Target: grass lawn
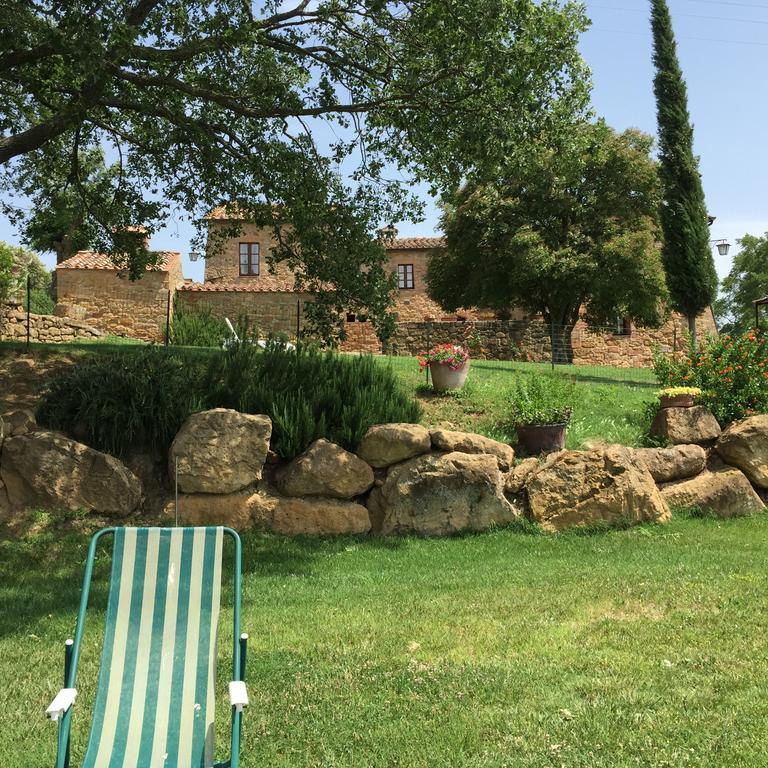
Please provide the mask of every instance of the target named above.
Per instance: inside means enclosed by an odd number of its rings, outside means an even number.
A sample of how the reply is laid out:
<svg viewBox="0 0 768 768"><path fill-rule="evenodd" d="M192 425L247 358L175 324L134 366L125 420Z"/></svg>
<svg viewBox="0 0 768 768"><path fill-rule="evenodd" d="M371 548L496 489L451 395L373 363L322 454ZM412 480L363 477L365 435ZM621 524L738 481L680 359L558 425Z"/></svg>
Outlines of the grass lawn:
<svg viewBox="0 0 768 768"><path fill-rule="evenodd" d="M456 394L433 395L427 388L425 373L420 371L414 357L380 358L383 364L391 365L406 387L416 394L424 409L424 421L427 425L480 433L507 442L513 441L514 435L500 425L504 418L506 397L518 378L551 373L550 365L496 361L472 360L468 380L463 390ZM557 366L555 375L573 377L576 382L576 400L567 438L567 447L577 449L590 441L615 442L630 446L641 446L647 427L643 420L646 404L654 400L657 386L652 371L639 369L604 368L596 369L573 366Z"/></svg>
<svg viewBox="0 0 768 768"><path fill-rule="evenodd" d="M511 530L447 540L286 540L250 534L244 537L244 628L251 633L248 679L252 702L245 721L243 766L247 768L481 768L615 768L634 766L752 767L766 765L765 731L768 726L768 653L765 624L768 613L768 515L739 520L677 519L670 524L599 535L536 536ZM88 535L42 525L24 541L0 541L0 764L7 768L53 765L55 728L44 720L43 710L60 685L63 639L72 633ZM73 768L82 754L94 684L108 563L107 553L98 561L93 613L79 681ZM226 740L225 670L220 677L219 748ZM219 642L226 657L230 639L223 632Z"/></svg>

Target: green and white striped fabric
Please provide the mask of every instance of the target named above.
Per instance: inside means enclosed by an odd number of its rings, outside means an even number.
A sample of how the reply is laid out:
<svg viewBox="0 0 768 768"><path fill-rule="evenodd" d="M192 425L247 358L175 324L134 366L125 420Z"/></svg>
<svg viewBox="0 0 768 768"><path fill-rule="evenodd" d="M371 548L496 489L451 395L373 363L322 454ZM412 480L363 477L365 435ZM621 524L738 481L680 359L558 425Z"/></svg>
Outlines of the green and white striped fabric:
<svg viewBox="0 0 768 768"><path fill-rule="evenodd" d="M222 528L124 528L115 530L112 571L100 672L91 732L82 768L208 768L213 765L216 651L221 582Z"/></svg>

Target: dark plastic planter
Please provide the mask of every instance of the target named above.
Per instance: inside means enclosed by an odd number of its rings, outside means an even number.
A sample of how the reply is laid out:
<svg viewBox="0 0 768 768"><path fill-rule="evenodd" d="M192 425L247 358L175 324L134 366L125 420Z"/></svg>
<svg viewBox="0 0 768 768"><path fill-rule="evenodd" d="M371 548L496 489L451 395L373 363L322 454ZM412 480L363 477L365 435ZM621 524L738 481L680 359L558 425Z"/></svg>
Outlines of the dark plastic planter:
<svg viewBox="0 0 768 768"><path fill-rule="evenodd" d="M565 445L567 423L546 425L521 425L516 427L519 444L527 455L535 455L563 450Z"/></svg>

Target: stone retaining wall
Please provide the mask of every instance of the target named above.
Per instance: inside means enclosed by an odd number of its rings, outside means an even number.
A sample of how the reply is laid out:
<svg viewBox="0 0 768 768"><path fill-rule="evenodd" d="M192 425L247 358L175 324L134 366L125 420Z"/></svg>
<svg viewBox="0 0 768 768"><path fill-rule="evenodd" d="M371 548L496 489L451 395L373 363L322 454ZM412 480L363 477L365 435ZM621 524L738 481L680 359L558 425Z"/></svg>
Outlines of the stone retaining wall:
<svg viewBox="0 0 768 768"><path fill-rule="evenodd" d="M398 324L395 333L384 349L389 354L414 356L437 344L459 343L468 346L473 356L497 360L518 360L521 353L531 362L551 362L551 346L549 329L544 321L539 319L504 321L500 320L456 322L414 322ZM629 368L646 368L652 365L654 348L669 351L684 348L687 323L680 315L675 314L659 329L645 329L628 326L626 332L616 333L609 330L594 333L580 320L572 330L573 363L577 365L610 366ZM698 318L697 325L700 336L718 333L711 310L707 310Z"/></svg>
<svg viewBox="0 0 768 768"><path fill-rule="evenodd" d="M137 463L132 472L118 460L64 436L38 428L31 413L19 410L0 417L0 522L26 509L87 509L117 517L156 515L158 524L176 518L185 525L229 525L239 529L256 528L284 535L386 534L450 535L469 530L480 531L526 518L548 532L574 527L666 522L678 508L729 517L764 511L761 493L768 493L768 416L756 416L730 426L722 435L711 414L701 409L668 408L663 435L674 447L634 449L612 444L584 451L567 450L517 461L513 447L484 436L402 423L371 426L353 452L320 438L289 463L276 463L269 450L272 427L269 417L219 408L190 415L177 434L168 454L169 477L175 474L178 484L177 507L167 479L154 508L146 502L151 481Z"/></svg>
<svg viewBox="0 0 768 768"><path fill-rule="evenodd" d="M55 343L70 342L79 339L97 338L102 336L101 331L82 321L51 315L42 315L30 313L30 340L39 343ZM13 302L0 307L0 340L15 341L25 341L27 337L27 315L20 303Z"/></svg>

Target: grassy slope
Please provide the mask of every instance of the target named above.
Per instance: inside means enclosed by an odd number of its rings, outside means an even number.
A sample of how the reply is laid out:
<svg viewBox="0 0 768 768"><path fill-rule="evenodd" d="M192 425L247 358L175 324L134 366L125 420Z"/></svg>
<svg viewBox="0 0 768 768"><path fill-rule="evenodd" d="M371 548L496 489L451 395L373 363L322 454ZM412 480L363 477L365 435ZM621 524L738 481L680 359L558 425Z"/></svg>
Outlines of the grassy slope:
<svg viewBox="0 0 768 768"><path fill-rule="evenodd" d="M508 442L514 437L499 425L504 419L506 397L517 377L550 372L550 366L493 361L473 360L466 386L458 395L435 396L426 391L425 375L412 357L381 358L382 364L391 365L409 391L417 392L425 412L423 421L429 425L478 432ZM645 404L655 399L656 385L651 371L604 368L597 370L568 366L556 368L557 375L578 376L576 386L577 400L567 438L567 448L579 448L587 441L600 440L634 446L641 445L644 434L643 416Z"/></svg>
<svg viewBox="0 0 768 768"><path fill-rule="evenodd" d="M395 766L405 768L695 766L718 768L764 765L768 713L765 620L768 610L768 516L732 521L679 519L664 527L644 527L604 535L539 537L508 531L442 541L291 541L252 535L245 536L244 626L251 634L248 677L253 702L246 721L244 766L364 768ZM17 542L0 542L0 711L2 715L0 761L5 768L52 765L55 736L41 714L61 680L61 641L72 631L87 536L51 531ZM92 635L84 650L75 757L81 755L95 673L97 642ZM109 559L103 556L96 572L102 586ZM96 607L104 606L104 589L95 591ZM219 717L223 744L227 716ZM219 700L224 708L224 671ZM220 638L226 655L229 637Z"/></svg>

